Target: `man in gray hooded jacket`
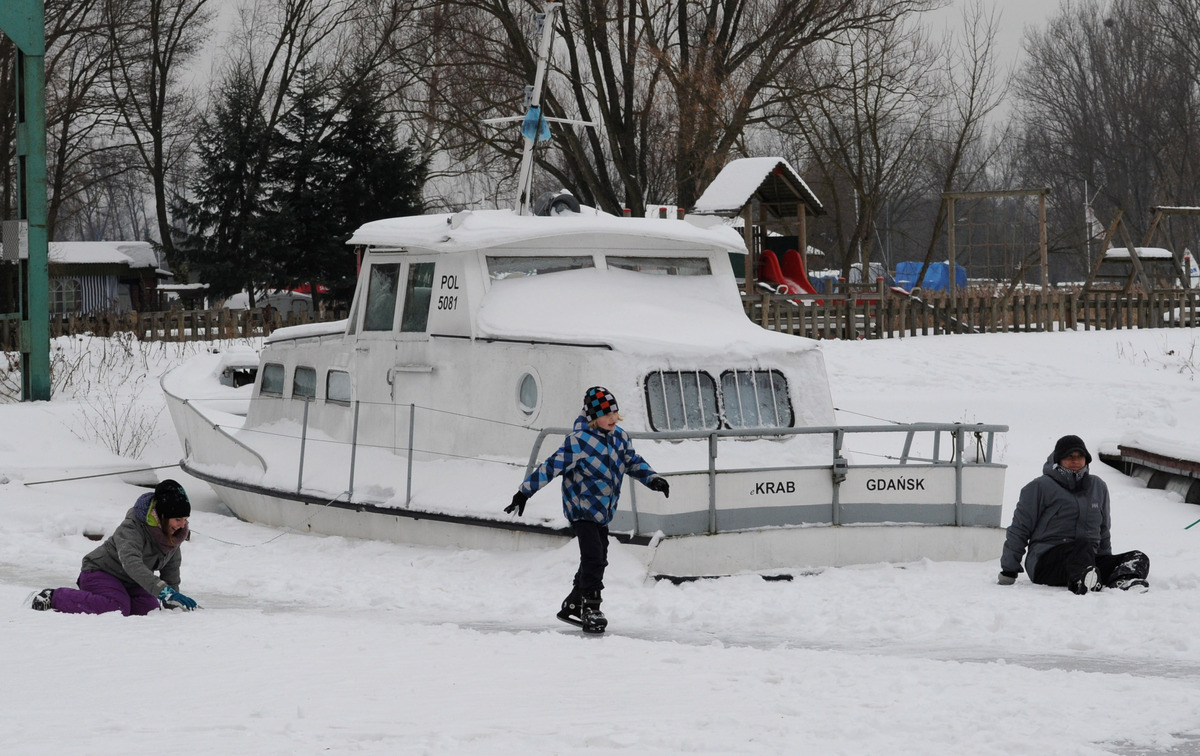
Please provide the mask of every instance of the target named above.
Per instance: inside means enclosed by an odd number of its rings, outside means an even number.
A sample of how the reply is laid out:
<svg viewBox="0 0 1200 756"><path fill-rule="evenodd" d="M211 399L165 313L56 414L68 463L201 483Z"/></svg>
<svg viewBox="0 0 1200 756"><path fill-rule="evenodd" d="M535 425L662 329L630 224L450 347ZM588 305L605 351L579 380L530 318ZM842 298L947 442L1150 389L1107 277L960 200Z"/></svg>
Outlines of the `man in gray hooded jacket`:
<svg viewBox="0 0 1200 756"><path fill-rule="evenodd" d="M1148 590L1149 558L1139 550L1112 555L1110 532L1110 500L1106 483L1089 474L1088 464L1093 460L1079 436L1069 435L1060 438L1043 468L1043 475L1023 487L1004 545L998 582L1003 585L1013 585L1021 568L1021 557L1025 554L1025 568L1034 583L1051 586L1065 586L1078 595L1104 588Z"/></svg>

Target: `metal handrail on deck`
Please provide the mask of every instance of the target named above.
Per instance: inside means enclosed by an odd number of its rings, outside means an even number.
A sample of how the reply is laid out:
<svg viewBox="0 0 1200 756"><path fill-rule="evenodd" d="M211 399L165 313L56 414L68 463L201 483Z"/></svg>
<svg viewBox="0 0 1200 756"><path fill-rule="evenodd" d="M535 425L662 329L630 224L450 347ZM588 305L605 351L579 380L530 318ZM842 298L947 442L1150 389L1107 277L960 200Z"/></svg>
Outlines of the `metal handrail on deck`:
<svg viewBox="0 0 1200 756"><path fill-rule="evenodd" d="M904 433L905 437L903 451L896 461L897 466L915 463L928 463L937 466L953 466L955 470L955 525L962 523L963 490L962 471L964 466L993 465L994 434L1009 431L1008 425L948 423L912 423L895 425L821 426L761 429L719 429L704 431L626 431L631 438L654 440L708 440L708 466L706 471L676 471L675 474L694 474L707 471L709 495L709 532L716 532L716 474L717 444L720 439L755 438L767 439L799 435L832 435L832 458L829 464L816 466L798 465L791 469L816 469L828 467L833 485L833 525L840 525L839 490L850 469L864 465L851 465L841 452L847 434ZM543 428L534 441L525 473L526 478L532 473L541 457L540 450L545 438L552 435L569 435L573 428ZM931 459L911 456L913 440L917 433L934 433L934 450ZM976 459L971 462L966 461L964 453L965 440L968 433L973 434L978 441ZM952 456L944 460L940 458L940 441L942 432L949 432L953 440Z"/></svg>

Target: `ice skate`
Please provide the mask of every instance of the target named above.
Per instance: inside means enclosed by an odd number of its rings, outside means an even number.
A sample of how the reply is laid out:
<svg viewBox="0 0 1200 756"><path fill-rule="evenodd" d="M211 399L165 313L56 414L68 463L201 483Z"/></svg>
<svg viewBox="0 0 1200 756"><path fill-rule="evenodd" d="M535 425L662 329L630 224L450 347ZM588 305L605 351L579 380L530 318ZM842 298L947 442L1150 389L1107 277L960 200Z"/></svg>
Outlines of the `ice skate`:
<svg viewBox="0 0 1200 756"><path fill-rule="evenodd" d="M1149 585L1147 580L1139 578L1124 578L1112 582L1109 588L1117 589L1134 593L1144 593L1149 591Z"/></svg>
<svg viewBox="0 0 1200 756"><path fill-rule="evenodd" d="M573 589L569 595L563 600L560 611L555 615L559 620L579 627L583 627L582 610L582 596L578 591Z"/></svg>
<svg viewBox="0 0 1200 756"><path fill-rule="evenodd" d="M46 611L51 609L51 598L53 593L53 589L44 589L33 596L31 603L31 608L38 611Z"/></svg>
<svg viewBox="0 0 1200 756"><path fill-rule="evenodd" d="M601 600L598 595L583 598L582 605L582 619L581 628L585 633L598 634L605 632L607 625L607 620L600 609Z"/></svg>
<svg viewBox="0 0 1200 756"><path fill-rule="evenodd" d="M1072 581L1068 586L1071 591L1077 595L1085 595L1087 592L1100 590L1100 586L1097 573L1094 567L1088 567L1080 577Z"/></svg>

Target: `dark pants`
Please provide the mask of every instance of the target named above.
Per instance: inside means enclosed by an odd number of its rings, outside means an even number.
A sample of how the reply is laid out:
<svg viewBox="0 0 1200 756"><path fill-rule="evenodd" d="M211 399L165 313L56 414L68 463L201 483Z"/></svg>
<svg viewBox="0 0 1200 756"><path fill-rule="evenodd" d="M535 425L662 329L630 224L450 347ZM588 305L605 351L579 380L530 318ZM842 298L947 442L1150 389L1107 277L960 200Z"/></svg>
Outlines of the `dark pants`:
<svg viewBox="0 0 1200 756"><path fill-rule="evenodd" d="M58 588L53 591L50 608L60 612L71 613L99 614L118 611L125 616L144 615L159 608L158 599L140 587L128 587L117 578L103 571L85 571L80 573L77 583L79 590L68 588Z"/></svg>
<svg viewBox="0 0 1200 756"><path fill-rule="evenodd" d="M580 564L573 581L574 591L583 596L599 595L603 588L603 576L607 565L608 527L591 521L571 521L571 527L576 537L580 552Z"/></svg>
<svg viewBox="0 0 1200 756"><path fill-rule="evenodd" d="M1109 587L1117 580L1132 578L1146 579L1149 572L1149 558L1143 553L1137 550L1114 555L1097 555L1093 553L1093 543L1087 540L1079 540L1053 548L1037 560L1037 575L1030 578L1036 583L1051 586L1065 586L1081 577L1088 567L1095 567L1100 583Z"/></svg>

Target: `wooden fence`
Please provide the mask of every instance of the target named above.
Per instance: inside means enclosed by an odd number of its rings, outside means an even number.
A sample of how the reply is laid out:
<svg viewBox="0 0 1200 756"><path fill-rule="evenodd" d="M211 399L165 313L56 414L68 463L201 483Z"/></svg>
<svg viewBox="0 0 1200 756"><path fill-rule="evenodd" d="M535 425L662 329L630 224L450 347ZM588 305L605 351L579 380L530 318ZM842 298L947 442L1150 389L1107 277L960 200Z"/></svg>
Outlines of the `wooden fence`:
<svg viewBox="0 0 1200 756"><path fill-rule="evenodd" d="M133 333L138 340L175 342L249 337L267 335L275 329L284 326L343 319L348 316L345 311L322 315L310 313L282 313L274 309L233 310L215 309L211 310L178 310L149 313L104 313L93 315L50 315L50 337L88 333L98 336L110 336L117 333ZM14 319L0 320L0 351L17 351L19 347L19 321Z"/></svg>
<svg viewBox="0 0 1200 756"><path fill-rule="evenodd" d="M1032 332L1082 328L1086 330L1186 327L1200 326L1200 290L1167 290L1144 293L1129 293L1102 291L1082 292L1063 290L1019 292L1006 296L966 291L954 297L936 293L913 298L888 290L875 290L829 294L802 295L763 293L742 298L749 319L767 329L818 339L901 338L910 336L961 333Z"/></svg>
<svg viewBox="0 0 1200 756"><path fill-rule="evenodd" d="M1200 290L1167 290L1144 293L1056 291L1017 293L1007 296L966 291L952 298L942 293L911 297L881 288L829 294L763 294L742 297L747 317L767 329L818 339L872 339L960 333L1030 332L1072 329L1101 330L1200 326ZM51 337L89 333L100 337L128 331L142 341L188 341L263 336L281 326L344 319L348 313L341 311L323 316L260 309L235 311L220 309L142 313L102 314L87 316L51 316ZM19 320L0 318L0 351L19 350Z"/></svg>

